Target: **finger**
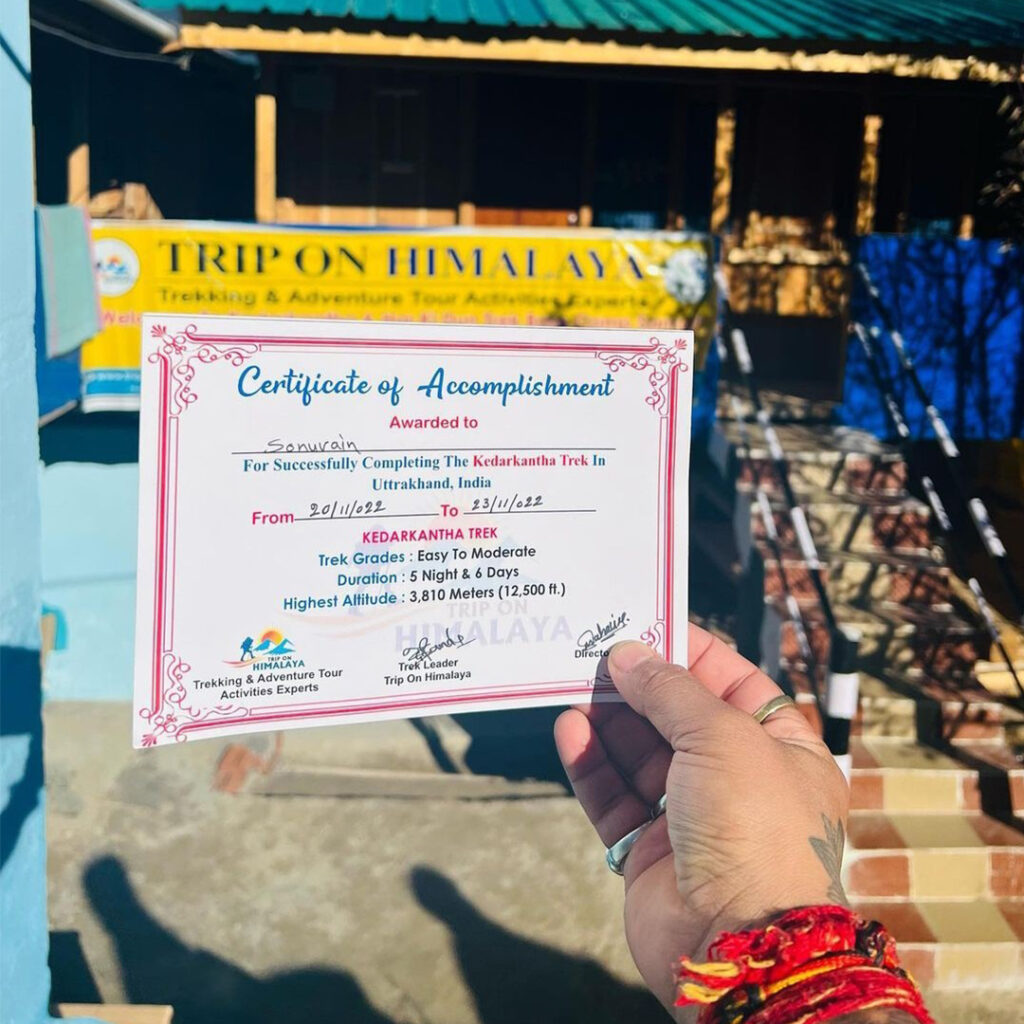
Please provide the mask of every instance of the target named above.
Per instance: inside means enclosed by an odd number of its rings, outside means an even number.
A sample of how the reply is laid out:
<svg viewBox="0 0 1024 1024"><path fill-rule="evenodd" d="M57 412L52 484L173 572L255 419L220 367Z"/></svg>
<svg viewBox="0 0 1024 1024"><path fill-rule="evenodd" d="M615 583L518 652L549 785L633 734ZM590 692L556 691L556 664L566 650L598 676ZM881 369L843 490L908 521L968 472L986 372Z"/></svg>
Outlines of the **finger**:
<svg viewBox="0 0 1024 1024"><path fill-rule="evenodd" d="M751 714L783 691L776 683L731 647L701 628L691 623L689 629L690 672L713 693L734 707ZM763 725L768 733L778 739L789 742L820 743L820 738L804 716L796 708L787 708L775 713Z"/></svg>
<svg viewBox="0 0 1024 1024"><path fill-rule="evenodd" d="M605 846L609 846L649 819L649 809L632 790L609 757L597 732L586 715L576 708L562 713L556 721L554 733L557 750L576 796Z"/></svg>
<svg viewBox="0 0 1024 1024"><path fill-rule="evenodd" d="M746 670L726 682L706 676L709 686L685 669L668 663L643 643L625 642L614 646L608 655L608 667L612 678L621 695L637 713L646 717L675 750L685 750L689 740L699 733L728 731L729 735L715 742L742 742L743 732L757 726L747 713L718 696L734 697L757 670L741 658ZM810 724L797 722L791 718L788 723L791 730L797 730L798 742L808 746L819 746ZM702 654L712 654L713 646L706 642ZM782 692L769 680L774 695Z"/></svg>
<svg viewBox="0 0 1024 1024"><path fill-rule="evenodd" d="M631 849L625 861L623 875L627 892L633 882L653 865L660 861L666 860L672 864L673 852L669 835L667 816L661 815L653 821Z"/></svg>
<svg viewBox="0 0 1024 1024"><path fill-rule="evenodd" d="M820 752L828 752L823 739L815 730L801 711L795 706L787 706L775 712L762 724L762 728L770 735L777 740L816 749Z"/></svg>
<svg viewBox="0 0 1024 1024"><path fill-rule="evenodd" d="M776 683L740 654L720 639L691 623L689 627L689 672L711 692L737 709L751 714L782 692Z"/></svg>
<svg viewBox="0 0 1024 1024"><path fill-rule="evenodd" d="M614 646L608 654L608 669L618 691L633 710L648 720L674 750L686 750L688 738L698 732L719 728L733 718L741 730L746 727L742 722L745 716L722 701L685 669L667 662L646 645L639 642L623 642Z"/></svg>
<svg viewBox="0 0 1024 1024"><path fill-rule="evenodd" d="M632 789L649 805L655 804L665 792L667 775L672 756L672 749L653 726L625 704L591 704L581 709L597 732L608 755Z"/></svg>

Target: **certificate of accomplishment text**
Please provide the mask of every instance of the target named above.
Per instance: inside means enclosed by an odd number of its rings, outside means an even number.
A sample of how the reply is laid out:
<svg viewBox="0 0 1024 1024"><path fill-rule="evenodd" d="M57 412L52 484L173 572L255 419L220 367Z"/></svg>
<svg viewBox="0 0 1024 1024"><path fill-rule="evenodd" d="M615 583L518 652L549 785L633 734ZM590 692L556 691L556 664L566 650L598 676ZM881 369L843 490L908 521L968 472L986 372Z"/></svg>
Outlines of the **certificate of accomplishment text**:
<svg viewBox="0 0 1024 1024"><path fill-rule="evenodd" d="M139 545L134 730L136 747L229 734L371 720L616 699L601 665L602 654L619 639L640 639L676 662L686 662L687 494L693 343L691 332L435 325L159 315L143 318Z"/></svg>

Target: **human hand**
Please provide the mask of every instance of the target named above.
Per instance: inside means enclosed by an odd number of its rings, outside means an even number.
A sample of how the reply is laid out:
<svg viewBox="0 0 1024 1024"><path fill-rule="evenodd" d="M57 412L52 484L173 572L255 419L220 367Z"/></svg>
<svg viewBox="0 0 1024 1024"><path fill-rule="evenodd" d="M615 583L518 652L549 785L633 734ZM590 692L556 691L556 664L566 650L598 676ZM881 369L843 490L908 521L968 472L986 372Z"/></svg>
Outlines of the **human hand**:
<svg viewBox="0 0 1024 1024"><path fill-rule="evenodd" d="M797 906L846 902L839 875L848 803L848 786L826 747L796 707L783 708L759 726L750 715L781 692L775 683L732 649L693 624L689 631L690 670L671 665L639 641L617 644L607 657L611 677L627 704L597 704L565 711L555 724L555 742L576 795L606 847L649 819L650 807L667 793L667 809L635 843L625 862L625 932L631 953L647 985L680 1021L692 1019L692 1011L676 1010L674 966L681 954L700 959L719 932L759 926L774 914Z"/></svg>

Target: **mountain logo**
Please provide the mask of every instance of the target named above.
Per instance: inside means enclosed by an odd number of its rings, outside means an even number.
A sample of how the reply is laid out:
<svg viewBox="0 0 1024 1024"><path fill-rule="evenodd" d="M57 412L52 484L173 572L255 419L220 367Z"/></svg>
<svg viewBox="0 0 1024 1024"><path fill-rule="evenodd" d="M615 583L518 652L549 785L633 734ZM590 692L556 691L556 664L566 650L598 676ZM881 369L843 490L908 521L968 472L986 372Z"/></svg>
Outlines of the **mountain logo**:
<svg viewBox="0 0 1024 1024"><path fill-rule="evenodd" d="M238 659L226 661L227 665L238 668L269 661L278 662L282 659L292 660L295 648L291 641L277 629L267 629L257 638L246 636L240 643L240 654Z"/></svg>
<svg viewBox="0 0 1024 1024"><path fill-rule="evenodd" d="M115 297L125 294L133 288L140 276L140 262L137 254L131 246L117 238L105 237L94 241L94 260L99 290L102 296Z"/></svg>

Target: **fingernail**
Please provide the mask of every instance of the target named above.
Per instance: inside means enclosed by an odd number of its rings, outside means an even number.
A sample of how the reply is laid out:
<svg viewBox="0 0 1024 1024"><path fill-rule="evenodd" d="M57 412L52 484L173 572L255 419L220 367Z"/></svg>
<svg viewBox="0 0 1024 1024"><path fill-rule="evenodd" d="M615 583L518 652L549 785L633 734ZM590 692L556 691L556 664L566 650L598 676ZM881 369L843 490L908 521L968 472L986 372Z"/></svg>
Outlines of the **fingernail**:
<svg viewBox="0 0 1024 1024"><path fill-rule="evenodd" d="M622 641L613 645L608 654L608 662L610 668L619 673L628 673L643 661L660 657L651 647L639 641Z"/></svg>

